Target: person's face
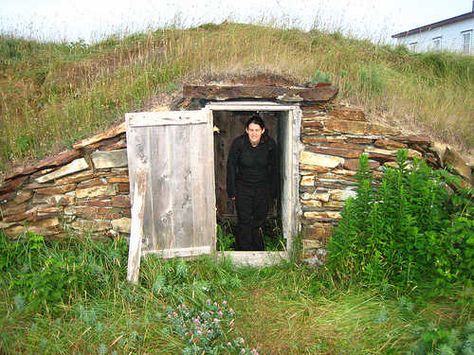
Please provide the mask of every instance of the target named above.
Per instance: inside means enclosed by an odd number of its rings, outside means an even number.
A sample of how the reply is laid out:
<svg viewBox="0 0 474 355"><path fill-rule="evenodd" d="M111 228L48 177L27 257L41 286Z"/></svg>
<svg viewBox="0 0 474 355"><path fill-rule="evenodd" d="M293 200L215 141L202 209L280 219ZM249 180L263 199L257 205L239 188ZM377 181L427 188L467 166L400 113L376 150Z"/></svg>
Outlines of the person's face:
<svg viewBox="0 0 474 355"><path fill-rule="evenodd" d="M254 145L258 144L265 130L260 127L260 125L254 123L250 123L250 124L246 129L246 133L248 134L250 142Z"/></svg>

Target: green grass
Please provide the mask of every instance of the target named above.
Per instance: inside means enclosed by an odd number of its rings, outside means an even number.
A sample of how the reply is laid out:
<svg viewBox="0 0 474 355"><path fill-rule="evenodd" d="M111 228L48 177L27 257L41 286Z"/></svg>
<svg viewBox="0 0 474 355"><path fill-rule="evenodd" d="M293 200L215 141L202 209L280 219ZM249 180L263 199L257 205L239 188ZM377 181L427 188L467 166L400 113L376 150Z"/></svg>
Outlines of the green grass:
<svg viewBox="0 0 474 355"><path fill-rule="evenodd" d="M209 301L225 302L235 310L234 320L222 337L222 344L243 337L247 351L254 347L261 353L341 353L364 354L397 353L414 350L426 345L423 339L428 338L428 343L445 342L454 337L463 342L462 329L466 329L472 319L473 290L460 286L452 291L449 297L427 298L425 290L415 290L402 296L388 286L382 289L360 284L344 287L334 284L325 271L290 262L278 266L259 269L235 267L227 261L219 262L211 257L203 257L193 261L173 260L164 261L152 256L143 259L139 286L132 286L125 281L126 267L126 249L123 241L99 242L71 239L69 243L45 242L38 236L31 235L26 240L12 243L1 237L0 260L0 352L9 353L114 353L179 353L188 346L185 338L166 315L182 303L195 312L204 312ZM15 283L22 275L33 273L52 289L60 290L60 299L47 296L39 305L26 297L27 292L37 294L34 285ZM65 261L62 269L56 271L69 281L61 286L50 284L52 274L44 271L53 259Z"/></svg>
<svg viewBox="0 0 474 355"><path fill-rule="evenodd" d="M411 54L403 47L394 48L314 30L309 32L252 25L226 23L184 30L169 28L129 36L122 39L115 37L90 45L83 43L44 43L7 36L0 36L0 108L2 136L0 140L0 169L5 169L13 162L30 157L42 157L98 130L123 117L125 112L140 109L146 100L160 92L171 93L183 83L195 80L251 75L261 73L281 75L299 83L331 81L340 88L339 97L364 106L375 117L384 116L387 121L395 121L409 129L423 127L425 132L466 150L473 149L474 140L472 103L474 99L474 58L445 53Z"/></svg>

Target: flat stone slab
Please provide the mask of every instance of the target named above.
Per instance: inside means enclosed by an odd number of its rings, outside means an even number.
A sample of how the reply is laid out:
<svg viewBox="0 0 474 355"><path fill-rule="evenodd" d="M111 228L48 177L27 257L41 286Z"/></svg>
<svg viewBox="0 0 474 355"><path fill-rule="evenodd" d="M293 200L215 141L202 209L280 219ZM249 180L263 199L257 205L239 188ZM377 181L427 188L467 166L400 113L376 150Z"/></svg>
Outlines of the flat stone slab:
<svg viewBox="0 0 474 355"><path fill-rule="evenodd" d="M96 151L91 155L93 163L95 169L116 168L128 166L127 155L127 149L120 149L122 150L104 151Z"/></svg>
<svg viewBox="0 0 474 355"><path fill-rule="evenodd" d="M80 149L106 139L109 139L125 132L126 130L126 126L125 122L123 122L118 125L109 129L109 130L100 133L93 136L80 141L74 144L73 147L75 149Z"/></svg>
<svg viewBox="0 0 474 355"><path fill-rule="evenodd" d="M245 267L260 267L267 266L276 265L280 263L285 260L288 260L288 253L285 251L278 251L274 252L264 251L224 251L217 253L218 258L223 259L230 259L234 265Z"/></svg>
<svg viewBox="0 0 474 355"><path fill-rule="evenodd" d="M311 165L315 166L319 166L329 168L334 168L344 163L344 159L339 157L338 157L305 151L302 151L300 155L300 164L311 166Z"/></svg>
<svg viewBox="0 0 474 355"><path fill-rule="evenodd" d="M89 167L85 159L81 158L75 160L68 164L50 173L35 179L36 183L42 183L46 182L68 175L88 169Z"/></svg>
<svg viewBox="0 0 474 355"><path fill-rule="evenodd" d="M113 230L122 233L130 234L131 219L126 217L124 217L119 219L113 220L111 222Z"/></svg>

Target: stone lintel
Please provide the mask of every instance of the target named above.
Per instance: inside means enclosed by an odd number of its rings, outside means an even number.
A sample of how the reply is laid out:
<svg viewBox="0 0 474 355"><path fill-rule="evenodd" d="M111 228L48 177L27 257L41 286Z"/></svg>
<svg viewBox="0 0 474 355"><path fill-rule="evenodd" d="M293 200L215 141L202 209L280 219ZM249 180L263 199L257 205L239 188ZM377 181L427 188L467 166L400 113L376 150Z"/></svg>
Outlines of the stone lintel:
<svg viewBox="0 0 474 355"><path fill-rule="evenodd" d="M265 99L287 101L330 101L337 95L338 89L332 85L328 85L311 87L286 87L265 85L257 86L251 86L241 85L237 86L211 85L186 85L183 89L183 96L187 98L214 100L251 99Z"/></svg>

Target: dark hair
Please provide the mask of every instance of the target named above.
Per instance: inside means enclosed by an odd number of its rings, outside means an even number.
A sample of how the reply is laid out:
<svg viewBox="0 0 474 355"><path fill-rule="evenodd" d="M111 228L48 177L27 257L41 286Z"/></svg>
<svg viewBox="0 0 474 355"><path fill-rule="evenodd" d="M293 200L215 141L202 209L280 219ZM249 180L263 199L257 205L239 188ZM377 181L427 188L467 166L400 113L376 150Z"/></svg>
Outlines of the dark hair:
<svg viewBox="0 0 474 355"><path fill-rule="evenodd" d="M253 123L258 125L263 129L265 128L265 124L263 120L260 116L255 114L250 117L246 123L245 127L248 128L250 124L252 124Z"/></svg>

